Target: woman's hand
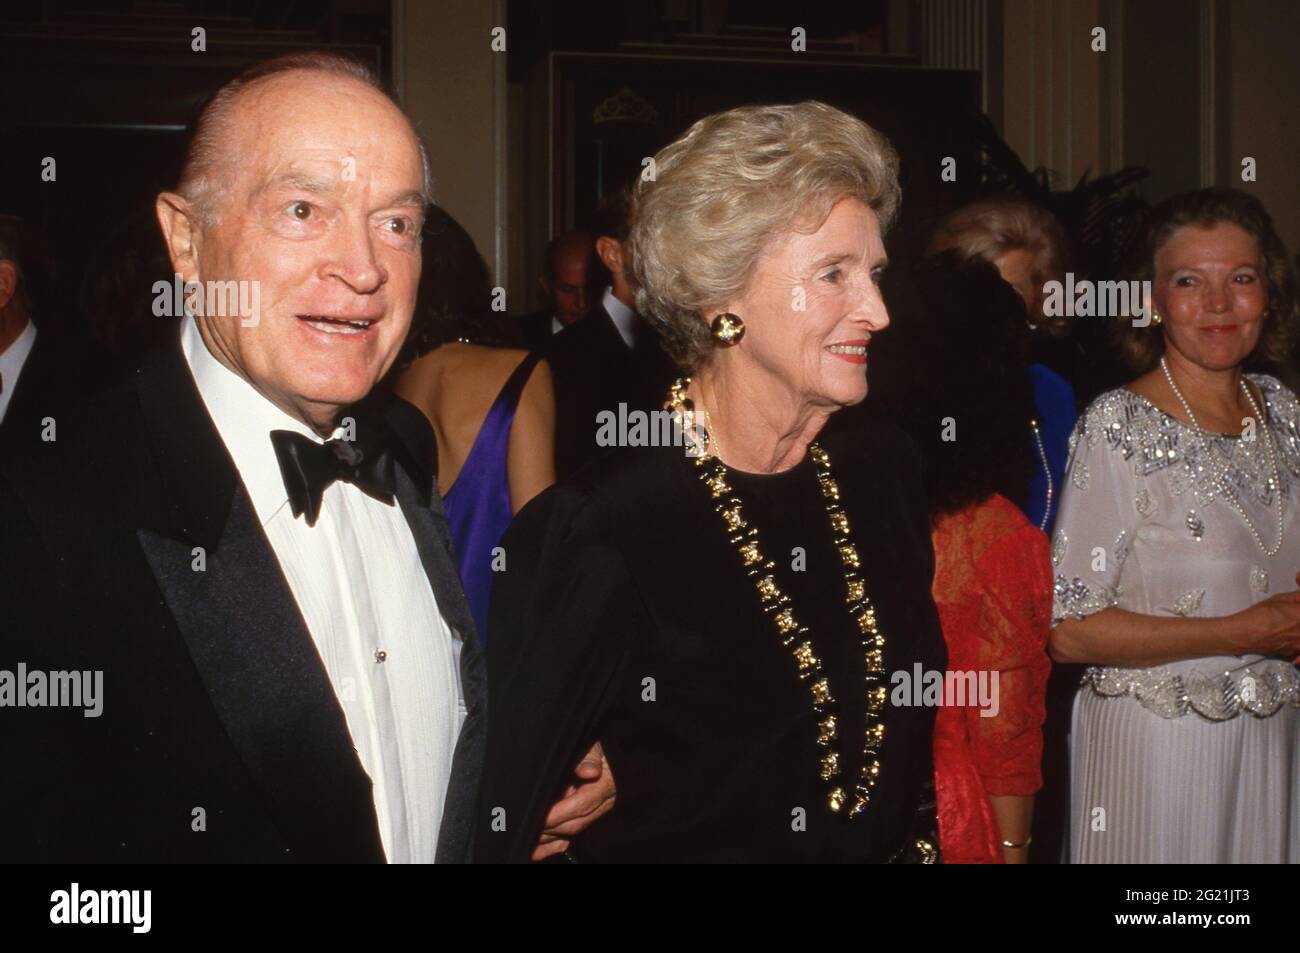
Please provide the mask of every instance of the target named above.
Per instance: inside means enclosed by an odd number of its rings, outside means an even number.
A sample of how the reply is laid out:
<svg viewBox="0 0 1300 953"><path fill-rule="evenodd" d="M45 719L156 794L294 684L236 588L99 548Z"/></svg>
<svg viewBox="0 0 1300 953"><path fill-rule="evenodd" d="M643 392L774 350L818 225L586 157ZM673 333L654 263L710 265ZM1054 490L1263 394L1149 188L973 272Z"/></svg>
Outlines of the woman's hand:
<svg viewBox="0 0 1300 953"><path fill-rule="evenodd" d="M1300 657L1300 591L1291 591L1275 595L1230 617L1240 625L1241 635L1233 640L1239 654L1253 653L1291 658ZM1300 585L1300 572L1295 579Z"/></svg>

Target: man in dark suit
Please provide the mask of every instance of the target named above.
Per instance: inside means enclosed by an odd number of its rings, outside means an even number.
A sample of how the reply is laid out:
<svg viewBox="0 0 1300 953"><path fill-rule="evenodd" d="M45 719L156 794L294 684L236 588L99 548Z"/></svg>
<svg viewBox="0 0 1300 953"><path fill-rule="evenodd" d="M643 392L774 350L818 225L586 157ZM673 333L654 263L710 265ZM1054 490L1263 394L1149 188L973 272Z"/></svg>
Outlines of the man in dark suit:
<svg viewBox="0 0 1300 953"><path fill-rule="evenodd" d="M545 253L544 270L538 281L547 302L546 308L519 318L519 325L529 350L538 350L546 347L554 335L584 319L589 311L592 274L595 254L591 234L583 230L561 234L548 243Z"/></svg>
<svg viewBox="0 0 1300 953"><path fill-rule="evenodd" d="M362 66L328 54L297 54L254 67L218 92L200 118L178 190L158 196L157 213L190 316L130 374L87 403L56 416L57 437L33 453L0 462L0 752L12 769L0 789L0 859L62 861L417 862L466 860L482 755L487 705L483 659L455 566L435 476L437 453L430 427L410 404L365 399L394 361L409 327L420 268L419 237L428 191L427 157L408 121ZM571 796L558 806L551 833L608 802L608 771L583 770L588 805Z"/></svg>
<svg viewBox="0 0 1300 953"><path fill-rule="evenodd" d="M42 411L52 409L55 386L65 378L55 356L61 351L54 344L51 330L36 325L30 283L31 257L28 253L28 230L17 216L0 215L0 453L7 447L17 452L19 445L14 441L34 439L39 429Z"/></svg>
<svg viewBox="0 0 1300 953"><path fill-rule="evenodd" d="M556 477L562 481L605 449L597 445L597 414L606 410L618 415L620 403L630 411L660 410L676 371L652 326L634 310L634 294L628 276L629 195L625 190L604 200L597 214L596 252L609 275L609 282L585 319L557 333L543 352L551 366L556 399Z"/></svg>

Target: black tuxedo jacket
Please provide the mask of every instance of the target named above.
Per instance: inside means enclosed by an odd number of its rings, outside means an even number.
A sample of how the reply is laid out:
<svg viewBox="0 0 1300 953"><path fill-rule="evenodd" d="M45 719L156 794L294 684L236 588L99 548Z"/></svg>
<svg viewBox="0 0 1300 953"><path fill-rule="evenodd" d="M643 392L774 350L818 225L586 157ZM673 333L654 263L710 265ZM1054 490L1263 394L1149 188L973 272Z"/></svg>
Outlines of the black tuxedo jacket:
<svg viewBox="0 0 1300 953"><path fill-rule="evenodd" d="M0 463L0 670L102 671L102 715L88 719L80 708L1 708L0 750L8 769L0 790L0 860L85 861L379 862L383 857L369 779L357 756L344 717L308 630L242 483L173 339L145 357L136 372L98 395L94 403L57 416L57 440ZM446 519L436 488L436 448L425 418L409 404L395 402L385 411L398 436L397 495L440 609L462 645L461 676L468 713L456 749L436 854L439 862L467 860L485 731L486 693L483 660L452 556Z"/></svg>
<svg viewBox="0 0 1300 953"><path fill-rule="evenodd" d="M13 387L5 417L0 423L0 452L26 452L28 446L39 439L42 419L51 415L81 389L87 378L83 365L84 354L50 329L39 327L33 347L16 381L4 380L4 388Z"/></svg>
<svg viewBox="0 0 1300 953"><path fill-rule="evenodd" d="M597 415L606 409L617 414L620 402L627 404L628 410L661 410L676 371L649 324L638 316L635 348L629 349L604 306L597 306L587 317L553 336L544 352L552 371L556 405L556 479L564 480L606 451L596 445Z"/></svg>
<svg viewBox="0 0 1300 953"><path fill-rule="evenodd" d="M548 309L524 315L516 319L519 330L527 349L531 351L544 349L553 335L552 330L553 315Z"/></svg>

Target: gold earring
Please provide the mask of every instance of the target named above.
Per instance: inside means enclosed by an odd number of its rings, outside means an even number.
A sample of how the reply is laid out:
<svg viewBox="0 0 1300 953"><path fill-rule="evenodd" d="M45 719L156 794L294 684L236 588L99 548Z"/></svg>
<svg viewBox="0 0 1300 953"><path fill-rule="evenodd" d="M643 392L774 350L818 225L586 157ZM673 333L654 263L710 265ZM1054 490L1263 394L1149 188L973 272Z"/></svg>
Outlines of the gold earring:
<svg viewBox="0 0 1300 953"><path fill-rule="evenodd" d="M711 334L719 347L731 347L738 343L743 338L745 331L745 324L740 317L732 313L721 313L715 317L711 325Z"/></svg>

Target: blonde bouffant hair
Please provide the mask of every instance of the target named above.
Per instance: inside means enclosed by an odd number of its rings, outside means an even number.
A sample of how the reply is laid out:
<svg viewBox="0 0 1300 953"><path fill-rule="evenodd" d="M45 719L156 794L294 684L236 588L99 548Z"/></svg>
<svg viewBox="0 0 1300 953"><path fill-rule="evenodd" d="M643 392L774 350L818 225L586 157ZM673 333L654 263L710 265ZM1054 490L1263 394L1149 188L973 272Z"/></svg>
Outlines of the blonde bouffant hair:
<svg viewBox="0 0 1300 953"><path fill-rule="evenodd" d="M995 266L998 258L1012 250L1026 250L1033 256L1032 276L1036 291L1037 303L1029 317L1032 322L1055 333L1063 333L1067 324L1064 318L1046 316L1043 310L1043 286L1050 281L1063 281L1065 277L1066 239L1061 226L1049 211L1010 195L975 202L951 213L937 228L928 250L932 254L952 249L967 259L982 260Z"/></svg>
<svg viewBox="0 0 1300 953"><path fill-rule="evenodd" d="M791 230L816 231L841 199L856 198L875 211L883 234L893 222L900 202L897 155L887 138L860 120L824 103L809 101L796 104L740 107L700 119L683 136L660 151L635 187L629 243L638 311L656 326L670 355L689 373L708 363L713 344L707 322L725 302L743 292L762 253L778 238Z"/></svg>

